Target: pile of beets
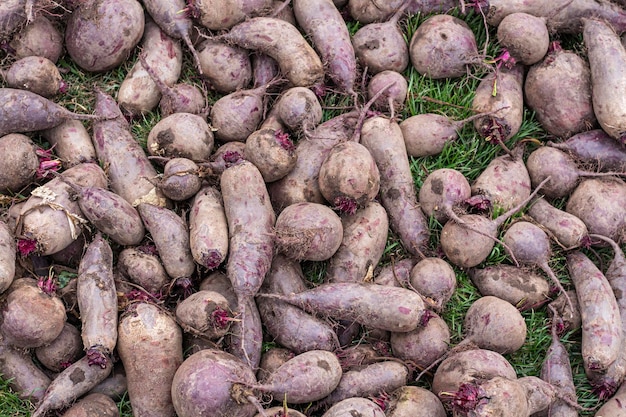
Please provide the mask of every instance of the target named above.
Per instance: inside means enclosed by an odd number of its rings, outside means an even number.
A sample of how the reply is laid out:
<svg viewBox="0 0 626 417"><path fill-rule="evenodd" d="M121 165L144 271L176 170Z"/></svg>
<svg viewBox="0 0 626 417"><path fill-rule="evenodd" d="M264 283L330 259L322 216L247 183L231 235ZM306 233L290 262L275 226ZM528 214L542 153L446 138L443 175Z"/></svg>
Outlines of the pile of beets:
<svg viewBox="0 0 626 417"><path fill-rule="evenodd" d="M2 0L0 10L0 373L17 395L33 404L32 416L119 416L117 402L126 397L135 417L403 416L623 416L626 396L626 260L622 247L626 234L626 82L626 51L619 36L626 30L626 2L622 0L460 0L238 0ZM417 77L437 83L464 82L471 77L477 82L469 119L455 120L438 113L410 114ZM475 140L499 150L470 181L466 167L450 166L427 172L417 188L415 160L438 157L456 145L472 123ZM522 312L536 310L549 314L551 341L539 373L523 377L506 358L526 345L528 329ZM462 340L454 344L445 310L455 300L459 276L468 277L480 294L463 317ZM566 333L579 341L583 369L601 408L592 411L579 404L569 352L561 340ZM468 19L482 23L495 58L480 50ZM519 133L531 111L545 133L543 142ZM557 38L578 39L579 50L566 50ZM607 267L591 255L597 250L611 261ZM555 253L567 267L554 272ZM504 253L507 262L492 263L494 253ZM68 85L63 78L86 80L84 85ZM149 126L145 143L136 130ZM72 88L74 99L62 98Z"/></svg>

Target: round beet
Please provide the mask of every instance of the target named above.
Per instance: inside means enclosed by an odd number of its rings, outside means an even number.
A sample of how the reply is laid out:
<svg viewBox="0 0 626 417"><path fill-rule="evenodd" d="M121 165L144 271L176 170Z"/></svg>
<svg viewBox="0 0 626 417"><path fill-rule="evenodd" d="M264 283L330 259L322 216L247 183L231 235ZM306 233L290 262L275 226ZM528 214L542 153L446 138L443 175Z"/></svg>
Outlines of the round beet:
<svg viewBox="0 0 626 417"><path fill-rule="evenodd" d="M380 174L376 162L367 148L358 142L348 141L337 144L333 147L320 167L318 182L321 192L325 199L342 212L350 214L354 214L359 207L364 207L366 203L373 200L378 193L380 186Z"/></svg>
<svg viewBox="0 0 626 417"><path fill-rule="evenodd" d="M385 89L381 95L374 102L373 107L382 110L388 110L391 114L392 119L394 114L402 109L405 104L408 92L408 83L405 77L398 72L390 70L385 70L373 76L368 85L367 93L369 100L375 97L381 90Z"/></svg>
<svg viewBox="0 0 626 417"><path fill-rule="evenodd" d="M433 310L437 311L441 311L452 296L457 286L457 282L455 273L451 266L445 261L439 258L432 257L430 258L425 258L417 263L411 271L409 279L412 287L421 295Z"/></svg>
<svg viewBox="0 0 626 417"><path fill-rule="evenodd" d="M500 45L507 50L515 61L519 62L525 65L531 65L540 61L546 54L548 50L550 38L545 17L538 17L525 13L520 12L507 15L498 25L497 36Z"/></svg>
<svg viewBox="0 0 626 417"><path fill-rule="evenodd" d="M433 171L428 175L419 191L418 197L420 205L426 216L432 216L439 222L443 224L449 219L457 217L453 210L454 207L462 203L471 196L471 190L469 182L462 173L453 169L443 168Z"/></svg>
<svg viewBox="0 0 626 417"><path fill-rule="evenodd" d="M241 48L217 41L218 40L207 39L201 43L198 49L198 54L202 71L202 76L207 79L211 87L221 93L230 93L248 86L252 78L252 67L250 58L247 51Z"/></svg>
<svg viewBox="0 0 626 417"><path fill-rule="evenodd" d="M253 404L247 401L245 387L256 384L256 379L252 369L234 356L226 352L212 349L205 349L195 353L187 358L178 368L174 376L172 384L172 399L176 413L180 417L215 417L220 416L243 417L249 417L254 415L256 410Z"/></svg>
<svg viewBox="0 0 626 417"><path fill-rule="evenodd" d="M5 75L7 86L13 88L17 88L27 90L35 93L47 98L51 98L60 92L66 85L63 81L60 73L54 62L46 58L33 56L29 56L16 61L10 66Z"/></svg>
<svg viewBox="0 0 626 417"><path fill-rule="evenodd" d="M309 202L303 202L287 206L280 214L276 220L275 228L277 245L283 253L289 257L301 260L321 261L329 259L337 250L341 244L343 237L343 228L340 217L327 206L321 204Z"/></svg>
<svg viewBox="0 0 626 417"><path fill-rule="evenodd" d="M461 77L468 72L468 65L480 62L475 36L468 24L456 17L445 14L438 14L428 18L420 24L412 36L409 48L411 63L418 73L434 79Z"/></svg>
<svg viewBox="0 0 626 417"><path fill-rule="evenodd" d="M166 163L163 175L160 180L158 186L165 196L175 201L181 201L186 200L194 196L201 189L202 181L199 175L199 168L197 164L191 160L186 158L173 158Z"/></svg>
<svg viewBox="0 0 626 417"><path fill-rule="evenodd" d="M146 146L150 155L158 156L177 157L182 157L197 161L207 160L212 153L214 142L214 136L212 131L205 119L197 115L186 113L176 113L169 116L162 118L157 124L153 126L149 133Z"/></svg>
<svg viewBox="0 0 626 417"><path fill-rule="evenodd" d="M17 192L35 179L39 166L39 159L36 153L36 147L34 143L28 136L18 133L14 133L0 137L0 152L3 156L0 160L0 193L11 192Z"/></svg>
<svg viewBox="0 0 626 417"><path fill-rule="evenodd" d="M103 72L115 68L127 59L132 49L138 44L142 37L145 23L143 6L136 0L89 0L81 3L70 15L65 32L65 44L69 55L78 66L87 71L96 72Z"/></svg>
<svg viewBox="0 0 626 417"><path fill-rule="evenodd" d="M41 14L35 16L34 20L27 25L14 36L9 45L15 52L15 58L20 59L29 56L34 56L47 58L55 64L63 53L63 36L61 32L54 23Z"/></svg>

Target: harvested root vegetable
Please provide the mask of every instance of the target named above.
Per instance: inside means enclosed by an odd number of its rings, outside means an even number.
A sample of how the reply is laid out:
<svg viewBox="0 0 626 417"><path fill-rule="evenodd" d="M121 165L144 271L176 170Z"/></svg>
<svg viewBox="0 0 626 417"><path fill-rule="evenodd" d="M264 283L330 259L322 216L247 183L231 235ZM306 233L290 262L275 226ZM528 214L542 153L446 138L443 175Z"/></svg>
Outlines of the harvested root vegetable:
<svg viewBox="0 0 626 417"><path fill-rule="evenodd" d="M498 41L501 47L505 48L513 60L512 63L518 62L524 65L532 65L538 62L547 54L550 40L548 29L546 25L546 18L542 17L538 17L525 13L513 13L506 16L498 25L497 34Z"/></svg>
<svg viewBox="0 0 626 417"><path fill-rule="evenodd" d="M549 133L561 138L565 138L588 129L597 122L592 103L591 76L588 62L573 51L566 51L553 43L553 50L548 53L544 60L532 66L528 71L524 85L525 103L530 109L535 111L536 117L544 129Z"/></svg>
<svg viewBox="0 0 626 417"><path fill-rule="evenodd" d="M384 393L388 393L406 385L409 379L409 371L407 366L394 360L385 360L352 369L343 373L337 387L327 396L322 401L323 404L330 406L349 398L359 397L368 398L374 398Z"/></svg>
<svg viewBox="0 0 626 417"><path fill-rule="evenodd" d="M372 99L380 92L384 89L383 93L373 102L373 107L380 110L389 112L392 119L396 113L404 108L408 93L408 83L406 79L401 73L390 70L384 70L373 76L367 86L367 93L368 99Z"/></svg>
<svg viewBox="0 0 626 417"><path fill-rule="evenodd" d="M182 331L171 315L155 305L143 302L133 304L120 318L119 325L117 350L125 369L128 387L128 396L135 415L149 416L170 416L174 414L174 408L172 394L174 374L183 362L182 339Z"/></svg>
<svg viewBox="0 0 626 417"><path fill-rule="evenodd" d="M591 73L593 109L599 123L603 130L612 137L622 143L626 143L626 101L626 97L621 93L626 87L626 76L621 70L626 64L626 51L621 43L620 37L607 22L597 19L591 18L582 20L584 25L583 37L587 51Z"/></svg>
<svg viewBox="0 0 626 417"><path fill-rule="evenodd" d="M375 22L367 24L360 28L352 37L352 43L359 63L362 68L366 68L369 73L377 74L377 73L388 70L399 72L403 72L408 66L409 62L409 48L402 32L398 26L398 22L406 8L405 6L399 8L389 20L382 22Z"/></svg>
<svg viewBox="0 0 626 417"><path fill-rule="evenodd" d="M4 75L8 87L27 90L47 98L50 98L64 91L67 87L58 69L54 63L48 59L43 57L29 56L14 62L9 68Z"/></svg>
<svg viewBox="0 0 626 417"><path fill-rule="evenodd" d="M596 167L600 172L613 171L622 171L626 170L626 149L620 144L600 129L596 129L585 132L579 133L561 142L554 142L550 141L546 144L568 153L578 161L584 163L590 164Z"/></svg>
<svg viewBox="0 0 626 417"><path fill-rule="evenodd" d="M581 178L609 176L626 175L626 173L603 172L599 173L580 169L575 160L565 152L553 147L541 147L532 152L527 159L526 165L533 187L548 177L552 178L544 185L543 194L549 198L560 198L570 195L579 183Z"/></svg>
<svg viewBox="0 0 626 417"><path fill-rule="evenodd" d="M197 13L199 23L204 27L210 30L222 30L229 29L239 23L251 17L259 15L259 12L272 10L272 0L250 0L234 3L228 0L192 0L189 7Z"/></svg>
<svg viewBox="0 0 626 417"><path fill-rule="evenodd" d="M343 227L340 217L327 206L316 203L303 202L294 204L287 207L277 217L275 226L276 244L280 251L291 258L301 260L321 261L326 260L333 256L340 246L343 238Z"/></svg>
<svg viewBox="0 0 626 417"><path fill-rule="evenodd" d="M73 199L71 187L64 182L64 180L86 187L93 186L104 188L107 184L107 179L103 170L96 163L83 163L66 170L61 174L65 180L54 178L42 186L32 191L30 197L23 206L18 219L15 232L21 254L26 255L34 251L44 255L56 253L66 248L78 238L85 222L78 202Z"/></svg>
<svg viewBox="0 0 626 417"><path fill-rule="evenodd" d="M286 295L262 294L258 296L278 299L299 307L316 314L324 314L339 320L353 321L371 327L391 331L403 332L414 330L420 325L425 313L424 304L418 294L408 289L374 284L348 283L328 283L305 291Z"/></svg>
<svg viewBox="0 0 626 417"><path fill-rule="evenodd" d="M37 94L24 90L9 88L0 88L0 102L4 103L0 108L0 137L4 136L10 133L17 133L30 132L48 129L56 126L69 119L82 120L96 120L101 117L98 116L74 113L59 105Z"/></svg>
<svg viewBox="0 0 626 417"><path fill-rule="evenodd" d="M566 211L582 220L590 233L606 236L617 242L623 241L624 227L626 223L626 185L621 179L608 177L604 179L595 179L591 178L583 180L569 197L566 206Z"/></svg>
<svg viewBox="0 0 626 417"><path fill-rule="evenodd" d="M113 268L113 255L110 244L98 233L93 241L88 245L79 265L77 283L77 298L81 321L81 334L84 348L89 361L89 365L96 365L105 368L110 357L117 344L118 332L118 301Z"/></svg>
<svg viewBox="0 0 626 417"><path fill-rule="evenodd" d="M108 377L112 370L113 366L112 361L108 360L105 367L95 366L89 365L89 358L86 356L70 365L57 375L47 388L43 397L32 414L32 417L43 417L50 411L67 407Z"/></svg>
<svg viewBox="0 0 626 417"><path fill-rule="evenodd" d="M168 198L175 201L183 201L191 198L197 194L202 185L199 166L191 160L186 158L171 158L165 165L163 175L158 182L158 186L162 193Z"/></svg>
<svg viewBox="0 0 626 417"><path fill-rule="evenodd" d="M528 198L517 206L502 214L495 219L489 219L480 215L470 214L459 216L461 223L454 221L448 221L444 226L441 233L440 242L443 250L450 262L459 267L464 268L468 268L476 266L485 260L490 254L496 240L499 227L510 217L519 210L538 193L543 185L542 182L531 194Z"/></svg>
<svg viewBox="0 0 626 417"><path fill-rule="evenodd" d="M194 293L180 302L176 307L175 313L177 321L185 332L211 339L217 339L224 336L228 332L231 318L230 307L227 299L219 293L212 291L203 290Z"/></svg>
<svg viewBox="0 0 626 417"><path fill-rule="evenodd" d="M112 240L121 245L137 245L142 241L145 235L145 229L140 216L136 209L127 201L117 194L106 189L92 186L88 187L82 187L69 182L66 182L72 187L82 213L90 223L100 231L104 233ZM64 176L60 176L61 179L64 180Z"/></svg>
<svg viewBox="0 0 626 417"><path fill-rule="evenodd" d="M214 144L214 135L205 118L189 113L175 113L168 116L164 117L152 127L148 136L146 147L150 155L156 156L175 157L181 157L190 159L194 161L201 161L208 160L213 150Z"/></svg>
<svg viewBox="0 0 626 417"><path fill-rule="evenodd" d="M56 25L42 14L35 15L34 20L24 27L20 31L15 34L8 45L15 51L15 58L20 59L29 56L45 57L56 64L63 52L63 35Z"/></svg>
<svg viewBox="0 0 626 417"><path fill-rule="evenodd" d="M78 164L88 162L95 162L97 159L96 152L90 134L82 122L78 120L66 120L57 126L42 132L42 137L46 139L66 169Z"/></svg>
<svg viewBox="0 0 626 417"><path fill-rule="evenodd" d="M266 91L270 85L268 84L252 89L242 89L221 97L215 102L211 108L210 115L211 124L215 133L215 138L222 142L238 141L243 142L256 130L263 119L265 96Z"/></svg>
<svg viewBox="0 0 626 417"><path fill-rule="evenodd" d="M0 193L17 192L35 180L40 167L40 162L37 153L37 148L33 141L28 136L17 133L12 133L0 137L0 152L4 156L0 161Z"/></svg>
<svg viewBox="0 0 626 417"><path fill-rule="evenodd" d="M618 305L612 289L604 274L581 252L577 251L568 253L566 257L570 278L575 286L582 322L582 358L586 372L591 373L604 371L618 358L622 339L622 323Z"/></svg>
<svg viewBox="0 0 626 417"><path fill-rule="evenodd" d="M549 262L552 255L550 240L547 234L538 226L532 223L524 221L518 221L509 227L503 236L503 240L510 254L521 264L538 267L548 276L559 291L567 295L560 281L553 271L549 266Z"/></svg>
<svg viewBox="0 0 626 417"><path fill-rule="evenodd" d="M67 22L65 33L65 45L68 53L74 62L82 69L92 72L104 72L117 67L126 60L134 47L140 42L145 27L144 11L142 5L136 0L89 0L78 5L71 14Z"/></svg>
<svg viewBox="0 0 626 417"><path fill-rule="evenodd" d="M477 268L470 269L469 274L472 281L479 291L483 296L492 295L507 301L522 311L537 308L549 301L550 289L548 283L543 276L537 274L527 269L505 264L498 264L485 267L481 269Z"/></svg>
<svg viewBox="0 0 626 417"><path fill-rule="evenodd" d="M356 78L356 58L348 28L344 19L332 0L293 0L293 7L294 15L298 24L311 39L321 58L325 64L327 73L339 90L348 94L355 95L354 86Z"/></svg>
<svg viewBox="0 0 626 417"><path fill-rule="evenodd" d="M513 149L512 154L507 154L494 158L475 180L471 186L472 195L478 195L482 196L488 200L491 207L499 207L504 210L508 210L516 206L526 199L527 199L531 191L531 186L536 187L545 177L536 182L531 182L532 177L529 175L529 171L524 163L523 156L524 150L523 146L518 146ZM544 184L544 188L549 184Z"/></svg>
<svg viewBox="0 0 626 417"><path fill-rule="evenodd" d="M584 222L575 216L562 210L558 209L545 200L541 198L532 203L527 212L530 217L551 233L551 237L555 239L558 244L565 248L573 248L581 246L585 244L589 234L586 226Z"/></svg>
<svg viewBox="0 0 626 417"><path fill-rule="evenodd" d="M401 129L397 123L384 117L374 117L364 122L361 134L361 142L369 151L373 157L380 173L380 195L381 203L388 213L391 228L399 237L404 247L409 253L416 255L426 246L429 238L429 230L426 218L417 201L417 192L414 186L407 153Z"/></svg>
<svg viewBox="0 0 626 417"><path fill-rule="evenodd" d="M159 205L165 205L165 199L149 180L156 177L157 173L140 144L135 140L129 124L123 116L117 103L113 97L101 91L96 91L96 112L103 120L93 124L93 142L99 162L106 167L111 190L122 197L134 206L143 201L147 201Z"/></svg>
<svg viewBox="0 0 626 417"><path fill-rule="evenodd" d="M159 103L159 108L163 118L176 113L186 113L206 116L206 96L199 88L192 84L181 82L171 86L166 83L148 61L144 55L140 55L139 58L142 66L152 79L154 83L161 93L161 99Z"/></svg>
<svg viewBox="0 0 626 417"><path fill-rule="evenodd" d="M167 1L155 0L143 0L142 3L146 10L163 31L169 36L175 39L182 39L185 44L190 51L194 61L197 70L202 76L202 66L200 62L198 54L192 42L191 37L193 26L193 20L184 11L186 4L184 0Z"/></svg>
<svg viewBox="0 0 626 417"><path fill-rule="evenodd" d="M223 35L223 39L244 48L265 53L275 59L278 63L282 73L293 86L309 87L320 83L324 76L324 69L320 58L296 27L289 23L277 18L265 17L255 17L242 22L234 26L227 34Z"/></svg>
<svg viewBox="0 0 626 417"><path fill-rule="evenodd" d="M168 85L174 85L177 81L181 74L183 57L180 42L167 35L151 18L146 19L142 42L142 51L143 61L147 62L156 74L158 79ZM151 76L143 66L142 60L138 60L128 72L119 87L117 98L120 107L134 115L145 114L156 109L162 97L162 93Z"/></svg>
<svg viewBox="0 0 626 417"><path fill-rule="evenodd" d="M228 253L228 227L221 194L216 187L205 187L200 190L193 199L189 217L190 243L190 247L193 258L200 265L210 269L214 269L224 262Z"/></svg>
<svg viewBox="0 0 626 417"><path fill-rule="evenodd" d="M343 229L343 238L339 247L330 259L326 272L326 280L330 282L360 282L367 279L382 257L388 237L389 225L387 212L379 203L372 201L362 209L358 210L353 216L345 215L341 218Z"/></svg>
<svg viewBox="0 0 626 417"><path fill-rule="evenodd" d="M323 319L310 314L297 307L279 300L261 297L257 297L256 302L262 322L268 333L279 345L288 348L289 352L299 354L311 350L320 350L335 351L338 346L337 336L331 323ZM297 293L306 290L305 279L299 262L279 254L274 257L271 268L267 275L261 288L261 292L265 293L286 295L292 293Z"/></svg>
<svg viewBox="0 0 626 417"><path fill-rule="evenodd" d="M20 348L15 348L6 343L4 339L0 337L0 372L3 378L8 381L8 386L17 394L19 398L29 400L35 403L41 401L47 388L50 384L51 380L33 360L29 352Z"/></svg>
<svg viewBox="0 0 626 417"><path fill-rule="evenodd" d="M428 18L420 24L412 36L409 48L411 63L418 73L434 79L451 78L461 77L467 73L469 65L481 63L474 34L468 25L459 18L445 14L437 14Z"/></svg>
<svg viewBox="0 0 626 417"><path fill-rule="evenodd" d="M526 322L517 308L508 302L493 296L484 296L473 302L466 314L464 321L464 329L465 337L461 344L473 344L482 349L488 349L503 354L515 352L520 349L526 340L527 330Z"/></svg>
<svg viewBox="0 0 626 417"><path fill-rule="evenodd" d="M193 354L184 360L175 372L171 387L171 394L166 396L172 399L176 414L180 417L217 416L249 417L255 414L255 405L248 400L248 398L256 400L251 392L246 391L246 387L256 383L255 375L250 367L234 356L223 351L212 349L204 349Z"/></svg>
<svg viewBox="0 0 626 417"><path fill-rule="evenodd" d="M297 162L297 155L295 152L295 146L288 133L284 131L281 124L269 116L259 129L250 134L245 141L244 158L250 161L258 168L262 175L265 182L274 182L286 176L294 167Z"/></svg>
<svg viewBox="0 0 626 417"><path fill-rule="evenodd" d="M452 120L446 116L433 113L423 113L410 116L400 122L400 127L402 131L408 155L415 157L432 156L440 154L447 145L455 141L459 138L458 132L467 124L479 118L485 117L485 114L480 113L459 121Z"/></svg>
<svg viewBox="0 0 626 417"><path fill-rule="evenodd" d="M38 347L34 350L35 356L40 363L45 366L45 368L54 372L61 372L65 367L83 357L83 344L80 330L72 324L66 322L61 332L57 338L48 345Z"/></svg>
<svg viewBox="0 0 626 417"><path fill-rule="evenodd" d="M420 369L427 369L448 352L450 344L450 329L444 320L435 313L430 313L426 324L410 332L391 332L389 341L393 356L402 360L412 364Z"/></svg>
<svg viewBox="0 0 626 417"><path fill-rule="evenodd" d="M462 173L456 170L447 168L442 168L433 171L426 177L418 194L420 205L426 216L432 216L439 222L443 224L451 218L455 219L458 218L453 209L471 197L471 188L469 182Z"/></svg>
<svg viewBox="0 0 626 417"><path fill-rule="evenodd" d="M352 398L348 398L337 403L327 410L321 417L349 417L357 415L357 416L370 417L385 417L384 411L374 402L368 399L360 397L354 397Z"/></svg>
<svg viewBox="0 0 626 417"><path fill-rule="evenodd" d="M170 283L170 278L167 274L158 256L140 247L124 248L118 255L116 265L117 269L122 275L152 294L160 294L164 289L166 285Z"/></svg>
<svg viewBox="0 0 626 417"><path fill-rule="evenodd" d="M311 350L295 356L287 361L272 372L262 384L251 386L257 391L270 393L276 398L282 398L287 404L304 404L324 398L331 394L337 387L342 377L342 368L336 355L332 352L321 350Z"/></svg>
<svg viewBox="0 0 626 417"><path fill-rule="evenodd" d="M510 139L519 131L523 118L524 105L523 100L523 89L524 69L522 65L513 65L510 69L505 67L500 68L497 72L488 73L481 81L476 91L472 104L472 109L479 112L494 112L499 109L496 114L480 118L474 121L474 125L480 136L491 143L502 145L506 141Z"/></svg>
<svg viewBox="0 0 626 417"><path fill-rule="evenodd" d="M116 403L107 395L98 393L94 393L86 395L64 412L63 417L119 417L119 411Z"/></svg>
<svg viewBox="0 0 626 417"><path fill-rule="evenodd" d="M437 312L441 312L456 290L457 285L456 274L450 265L442 259L434 257L428 257L421 260L412 268L409 277L410 287L419 293L430 308Z"/></svg>
<svg viewBox="0 0 626 417"><path fill-rule="evenodd" d="M189 230L187 225L183 219L176 213L168 208L156 206L148 203L141 203L136 207L147 230L150 234L155 244L164 267L170 277L177 280L180 279L184 280L190 278L195 271L196 265L192 256L189 241Z"/></svg>
<svg viewBox="0 0 626 417"><path fill-rule="evenodd" d="M304 131L311 131L321 122L323 113L320 101L312 90L304 87L293 87L284 91L275 103L272 110L281 123L293 132L298 133Z"/></svg>
<svg viewBox="0 0 626 417"><path fill-rule="evenodd" d="M198 54L202 71L202 75L209 83L212 88L221 93L228 94L248 86L253 76L253 70L251 60L248 54L244 49L232 46L214 39L207 39L198 46Z"/></svg>
<svg viewBox="0 0 626 417"><path fill-rule="evenodd" d="M425 388L421 387L407 385L399 388L390 393L390 397L387 402L386 413L386 417L445 417L446 413L442 403L437 396Z"/></svg>
<svg viewBox="0 0 626 417"><path fill-rule="evenodd" d="M3 220L0 220L0 294L7 290L15 278L16 268L16 250L15 237L12 230L10 228Z"/></svg>
<svg viewBox="0 0 626 417"><path fill-rule="evenodd" d="M339 143L332 148L321 166L318 180L321 193L328 202L341 212L351 215L374 199L380 190L380 174L375 159L366 147L358 142L349 141Z"/></svg>

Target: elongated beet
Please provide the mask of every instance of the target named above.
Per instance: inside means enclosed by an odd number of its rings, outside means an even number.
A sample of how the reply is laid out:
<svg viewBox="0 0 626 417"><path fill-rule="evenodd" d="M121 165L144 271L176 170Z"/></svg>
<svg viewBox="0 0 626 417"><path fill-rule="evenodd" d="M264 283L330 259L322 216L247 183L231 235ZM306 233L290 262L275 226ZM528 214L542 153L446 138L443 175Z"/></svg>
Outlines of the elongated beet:
<svg viewBox="0 0 626 417"><path fill-rule="evenodd" d="M131 132L129 123L125 120L118 106L113 97L101 91L96 92L96 113L106 120L93 124L93 140L97 155L101 164L106 167L111 189L130 203L136 206L140 201L145 201L160 205L166 205L165 199L150 181L158 175L138 142L134 138Z"/></svg>
<svg viewBox="0 0 626 417"><path fill-rule="evenodd" d="M172 210L147 203L142 203L137 206L139 213L157 248L159 255L168 274L172 279L186 278L190 278L195 270L195 263L192 256L189 241L189 231L188 227L182 218Z"/></svg>
<svg viewBox="0 0 626 417"><path fill-rule="evenodd" d="M322 62L317 54L295 27L289 23L277 18L263 17L254 17L234 26L223 38L243 48L260 51L274 58L279 64L282 74L295 86L309 87L318 83L323 79L324 73Z"/></svg>
<svg viewBox="0 0 626 417"><path fill-rule="evenodd" d="M326 280L332 282L360 282L367 279L381 259L387 241L389 225L387 211L378 203L373 201L351 216L347 215L342 217L343 231L343 238L339 247L332 257L326 271Z"/></svg>
<svg viewBox="0 0 626 417"><path fill-rule="evenodd" d="M548 0L488 0L488 9L482 8L487 17L487 21L490 25L497 26L505 16L518 12L524 12L535 16L548 18L548 26L550 30L563 33L581 33L583 29L582 17L598 17L610 23L617 32L623 32L626 28L626 14L623 8L613 2L606 0L559 0L555 2Z"/></svg>
<svg viewBox="0 0 626 417"><path fill-rule="evenodd" d="M334 351L338 346L338 341L331 323L308 313L297 307L279 300L257 296L256 300L261 318L268 333L279 344L298 354L311 350L321 350ZM274 256L271 268L260 290L265 293L286 295L292 293L298 293L306 290L305 280L299 262L289 259L281 254Z"/></svg>
<svg viewBox="0 0 626 417"><path fill-rule="evenodd" d="M549 301L548 297L550 292L549 286L544 277L527 269L505 264L498 264L485 267L481 269L477 268L470 269L469 274L472 281L483 296L488 295L495 296L511 303L522 311L535 308Z"/></svg>
<svg viewBox="0 0 626 417"><path fill-rule="evenodd" d="M226 258L228 251L228 234L227 223L221 195L217 188L211 187L205 187L198 192L193 200L189 218L190 240L190 249L195 261L199 264L209 269L217 268Z"/></svg>
<svg viewBox="0 0 626 417"><path fill-rule="evenodd" d="M142 3L150 15L163 31L173 38L178 39L182 39L191 52L198 72L202 75L202 67L199 60L198 54L191 40L191 33L193 25L191 18L186 15L183 11L186 5L184 0L168 1L167 2L156 0L143 0Z"/></svg>
<svg viewBox="0 0 626 417"><path fill-rule="evenodd" d="M529 208L527 212L536 222L547 229L552 233L552 237L556 240L558 244L565 248L573 248L582 245L588 235L588 231L584 222L575 216L553 206L544 199L537 199Z"/></svg>
<svg viewBox="0 0 626 417"><path fill-rule="evenodd" d="M598 19L583 19L584 25L583 37L587 51L591 71L592 93L593 106L595 114L602 129L610 136L622 143L626 143L626 97L621 93L626 87L626 74L621 70L626 64L626 51L621 43L620 37L608 23Z"/></svg>
<svg viewBox="0 0 626 417"><path fill-rule="evenodd" d="M622 171L626 170L626 148L609 136L602 129L596 129L576 134L561 142L550 141L546 144L569 153L579 162L591 164L597 167L599 171L603 172L608 171Z"/></svg>
<svg viewBox="0 0 626 417"><path fill-rule="evenodd" d="M89 358L85 356L68 367L58 374L48 387L43 398L37 405L37 406L31 417L44 417L48 411L59 409L68 406L77 399L89 391L106 378L111 372L113 368L113 363L109 359L104 367L89 365Z"/></svg>
<svg viewBox="0 0 626 417"><path fill-rule="evenodd" d="M104 369L117 343L118 308L117 303L117 295L113 270L113 255L110 244L98 233L93 241L88 246L82 258L79 266L77 282L77 297L82 326L81 333L83 343L90 365L97 365Z"/></svg>
<svg viewBox="0 0 626 417"><path fill-rule="evenodd" d="M293 2L294 14L299 25L311 38L321 57L328 67L327 72L329 76L341 90L349 94L355 94L354 87L356 76L356 59L349 32L345 22L339 11L331 0L298 0Z"/></svg>
<svg viewBox="0 0 626 417"><path fill-rule="evenodd" d="M350 283L335 283L333 284L323 284L303 292L286 295L275 295L263 294L258 296L278 299L300 307L310 312L318 314L325 314L336 319L354 321L375 328L397 332L410 331L417 328L424 314L424 304L419 295L413 291L402 288L374 284Z"/></svg>
<svg viewBox="0 0 626 417"><path fill-rule="evenodd" d="M76 193L80 210L87 219L99 230L104 233L115 242L121 245L138 245L144 237L145 233L145 229L140 216L136 209L127 201L117 194L110 191L104 188L96 187L83 187L69 183Z"/></svg>
<svg viewBox="0 0 626 417"><path fill-rule="evenodd" d="M9 386L21 399L28 399L34 402L38 402L43 398L45 391L50 384L51 380L34 362L29 352L22 349L9 346L4 340L0 340L0 372L4 379L9 381Z"/></svg>
<svg viewBox="0 0 626 417"><path fill-rule="evenodd" d="M380 173L380 194L381 203L388 213L391 229L398 234L406 250L415 255L428 245L429 230L426 218L417 201L417 192L414 186L403 136L400 127L396 122L383 117L375 117L364 121L361 137L361 143L369 150L373 157Z"/></svg>
<svg viewBox="0 0 626 417"><path fill-rule="evenodd" d="M567 253L567 264L571 279L575 287L582 319L582 353L583 363L587 372L600 372L607 369L611 363L617 359L622 341L622 324L618 304L608 281L604 275L581 251Z"/></svg>
<svg viewBox="0 0 626 417"><path fill-rule="evenodd" d="M48 129L56 126L69 119L84 120L98 120L100 116L74 113L48 99L37 94L29 91L10 88L0 88L0 128L0 137L4 136L10 133L30 132Z"/></svg>
<svg viewBox="0 0 626 417"><path fill-rule="evenodd" d="M0 220L0 293L4 292L11 284L14 280L16 269L16 250L15 237L12 230L9 227L5 221Z"/></svg>
<svg viewBox="0 0 626 417"><path fill-rule="evenodd" d="M136 303L120 317L117 350L126 372L128 388L128 396L135 415L144 416L166 417L174 415L174 407L172 399L172 386L175 373L183 362L182 339L182 331L171 315L156 305L144 302Z"/></svg>

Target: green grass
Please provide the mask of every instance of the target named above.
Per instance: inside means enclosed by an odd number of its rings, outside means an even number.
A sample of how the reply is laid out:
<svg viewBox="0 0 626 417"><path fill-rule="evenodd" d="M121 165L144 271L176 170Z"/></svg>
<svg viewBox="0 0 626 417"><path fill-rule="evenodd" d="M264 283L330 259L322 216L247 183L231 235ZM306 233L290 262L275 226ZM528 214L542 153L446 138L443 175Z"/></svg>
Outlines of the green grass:
<svg viewBox="0 0 626 417"><path fill-rule="evenodd" d="M432 80L422 76L410 67L405 73L410 89L407 104L399 116L400 120L418 114L429 112L441 114L457 121L472 116L471 105L475 90L482 76L486 74L486 66L474 67L468 76L452 80ZM495 156L502 154L501 148L488 143L478 135L471 123L459 130L459 139L446 147L440 155L421 158L409 158L416 187L420 187L429 173L440 168L454 168L463 173L470 182L476 178ZM58 101L70 110L82 113L92 113L94 101L93 88L97 87L115 96L121 82L137 57L136 51L126 63L116 69L103 74L89 74L82 71L67 57L60 59L59 66L65 73L64 77L69 85L69 92ZM523 313L528 329L527 343L517 352L507 356L520 376L538 375L544 356L551 341L545 309ZM463 319L468 308L480 295L465 272L456 267L458 287L442 315L450 327L453 345L463 340ZM588 408L598 407L598 400L592 393L582 366L580 332L572 332L562 338L569 351L580 404ZM464 17L455 12L456 16L461 17L470 25L476 37L479 51L486 50L485 62L497 56L499 50L493 29L489 29L489 38L481 16L472 13ZM0 379L0 416L27 416L32 408L30 404L18 399L4 380ZM522 126L518 134L506 143L509 148L523 138L545 139L547 136L531 112L526 109ZM132 121L132 131L138 141L144 145L149 131L160 118L158 111ZM349 98L338 95L328 95L323 99L324 121L338 114L351 105ZM391 231L381 265L408 256L396 236ZM563 252L555 246L551 266L567 288L571 286L566 270ZM303 262L303 268L312 283L321 283L324 278L326 264L322 262ZM408 41L417 27L427 16L417 16L400 22ZM483 265L510 262L501 246L497 244ZM431 219L430 223L431 233L430 249L433 254L437 253L441 225ZM183 80L201 85L188 58L186 58ZM582 53L584 49L580 36L561 39L564 45ZM124 398L119 403L121 415L127 417L132 415L128 399ZM359 24L351 23L349 29L353 32L359 28ZM605 260L610 253L600 251ZM528 144L526 153L536 145ZM562 207L565 200L560 200L556 205ZM209 103L213 102L217 97L209 96ZM593 415L591 410L580 415ZM443 103L450 105L436 104L433 100Z"/></svg>

